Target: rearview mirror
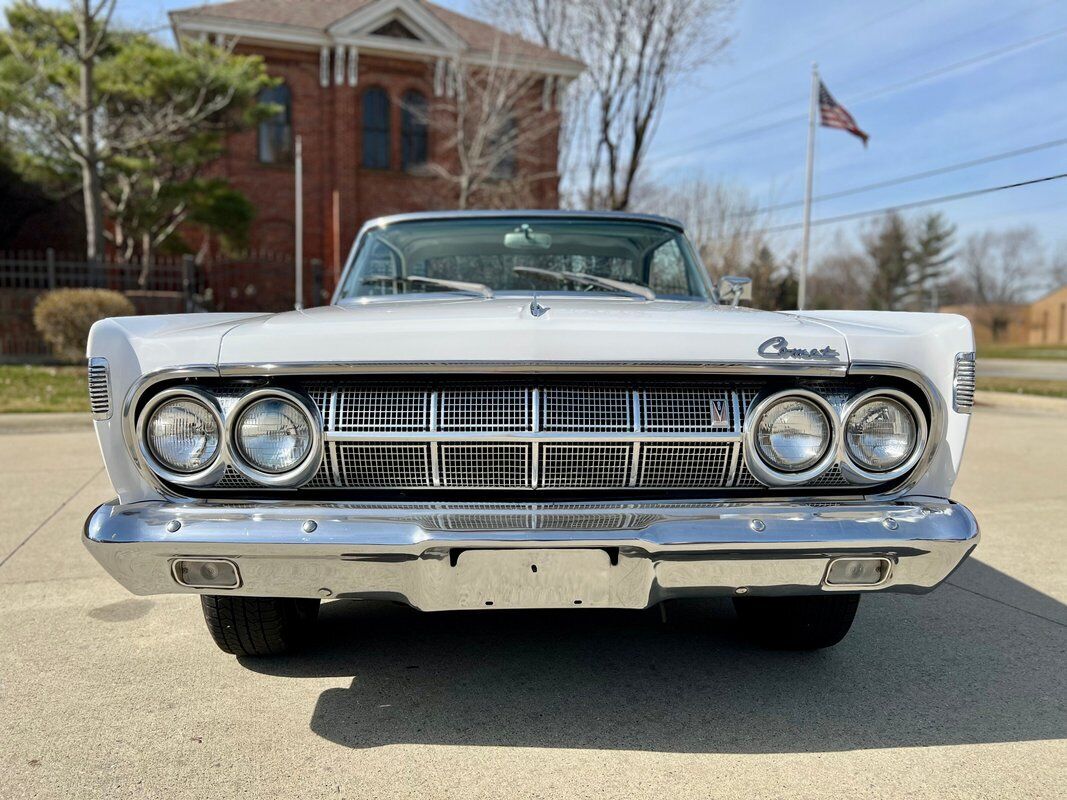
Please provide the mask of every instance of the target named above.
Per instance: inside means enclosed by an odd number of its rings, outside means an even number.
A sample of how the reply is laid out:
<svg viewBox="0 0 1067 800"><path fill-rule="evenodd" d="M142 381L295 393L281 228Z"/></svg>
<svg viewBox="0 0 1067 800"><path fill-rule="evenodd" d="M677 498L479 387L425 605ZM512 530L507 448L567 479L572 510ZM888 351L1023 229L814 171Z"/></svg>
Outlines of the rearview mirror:
<svg viewBox="0 0 1067 800"><path fill-rule="evenodd" d="M732 306L737 306L741 300L752 300L752 282L750 278L738 276L723 276L718 283L718 290L720 303L724 304L728 303Z"/></svg>
<svg viewBox="0 0 1067 800"><path fill-rule="evenodd" d="M534 233L530 224L522 224L516 230L505 235L504 244L508 249L529 250L547 249L551 247L552 239L549 234Z"/></svg>

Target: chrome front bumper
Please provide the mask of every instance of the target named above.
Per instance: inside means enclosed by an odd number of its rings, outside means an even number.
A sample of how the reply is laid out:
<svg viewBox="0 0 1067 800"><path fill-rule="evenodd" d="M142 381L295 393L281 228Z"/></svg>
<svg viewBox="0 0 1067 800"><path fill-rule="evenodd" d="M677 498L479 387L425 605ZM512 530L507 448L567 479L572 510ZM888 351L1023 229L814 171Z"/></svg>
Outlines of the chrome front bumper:
<svg viewBox="0 0 1067 800"><path fill-rule="evenodd" d="M267 596L394 599L424 610L568 606L642 608L672 597L809 594L836 591L927 592L943 581L976 546L980 534L974 517L964 506L947 501L913 500L886 503L838 504L645 503L553 505L495 504L249 504L144 502L123 506L113 502L98 507L87 520L84 535L89 551L113 577L134 594L203 593ZM175 558L230 559L240 571L240 585L234 589L195 589L178 585L171 570ZM836 557L888 558L889 573L878 586L844 587L826 583L828 567Z"/></svg>

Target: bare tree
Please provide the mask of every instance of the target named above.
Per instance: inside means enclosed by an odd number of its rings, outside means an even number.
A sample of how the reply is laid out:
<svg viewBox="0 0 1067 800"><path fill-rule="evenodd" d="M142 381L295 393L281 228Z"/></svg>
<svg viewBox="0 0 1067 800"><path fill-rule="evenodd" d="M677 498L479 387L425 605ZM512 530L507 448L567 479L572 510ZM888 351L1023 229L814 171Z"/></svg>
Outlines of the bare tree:
<svg viewBox="0 0 1067 800"><path fill-rule="evenodd" d="M715 58L730 41L725 29L733 10L733 0L479 0L478 7L496 22L584 62L586 70L568 99L568 108L580 111L565 123L566 144L561 148L584 173L584 179L575 181L575 200L586 207L629 208L634 190L669 88L676 80Z"/></svg>
<svg viewBox="0 0 1067 800"><path fill-rule="evenodd" d="M1044 284L1045 272L1044 251L1035 228L1024 226L998 231L989 231L970 235L965 242L961 254L963 271L968 283L972 301L978 310L980 321L989 326L995 341L1006 332L1012 318L1012 306L1019 304L1034 290Z"/></svg>
<svg viewBox="0 0 1067 800"><path fill-rule="evenodd" d="M443 96L427 108L405 106L405 110L435 130L440 142L426 168L453 186L458 208L531 206L539 182L557 179L556 164L537 168L537 155L557 130L557 114L543 105L544 77L518 67L510 53L498 44L488 64L468 64L456 61L448 64Z"/></svg>
<svg viewBox="0 0 1067 800"><path fill-rule="evenodd" d="M744 275L766 241L767 215L760 212L758 202L742 187L699 177L686 180L672 187L652 186L639 186L634 189L632 204L634 208L673 217L684 223L689 238L709 273L714 277L726 275Z"/></svg>

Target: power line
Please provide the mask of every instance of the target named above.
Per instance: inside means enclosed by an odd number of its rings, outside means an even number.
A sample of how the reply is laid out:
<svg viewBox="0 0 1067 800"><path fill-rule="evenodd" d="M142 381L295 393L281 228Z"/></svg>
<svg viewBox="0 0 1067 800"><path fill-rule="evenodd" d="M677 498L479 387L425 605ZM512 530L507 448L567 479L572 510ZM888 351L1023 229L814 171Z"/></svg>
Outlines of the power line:
<svg viewBox="0 0 1067 800"><path fill-rule="evenodd" d="M1016 149L928 170L825 194L817 195L811 199L816 202L840 198L923 179L1047 149L1067 144L1067 137ZM741 212L735 216L746 217L796 207L803 205L803 199L765 206L751 211Z"/></svg>
<svg viewBox="0 0 1067 800"><path fill-rule="evenodd" d="M847 98L847 104L853 105L893 93L956 71L1007 55L1013 52L1032 47L1067 33L1067 26L1059 29L1032 37L943 66L895 83L873 89ZM807 112L778 119L768 123L683 147L679 149L669 150L652 159L651 163L661 162L669 158L687 154L703 147L726 143L807 119ZM803 101L792 101L740 120L751 119L782 108L799 106ZM735 124L737 120L723 127Z"/></svg>
<svg viewBox="0 0 1067 800"><path fill-rule="evenodd" d="M1034 179L925 199L881 208L814 220L810 223L813 227L859 219L895 211L900 211L947 202L960 200L1001 191L1044 183L1067 178L1067 172ZM800 229L803 223L791 223L767 228L766 233L774 233Z"/></svg>

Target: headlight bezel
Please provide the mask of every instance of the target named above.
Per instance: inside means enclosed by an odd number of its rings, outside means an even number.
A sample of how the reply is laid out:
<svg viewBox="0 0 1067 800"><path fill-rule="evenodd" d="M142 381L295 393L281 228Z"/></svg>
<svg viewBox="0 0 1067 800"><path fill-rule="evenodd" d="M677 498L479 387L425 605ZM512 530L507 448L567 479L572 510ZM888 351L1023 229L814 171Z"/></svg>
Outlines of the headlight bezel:
<svg viewBox="0 0 1067 800"><path fill-rule="evenodd" d="M826 398L810 390L798 388L787 388L767 394L757 399L746 415L743 434L744 455L747 468L757 480L771 487L786 487L810 482L828 470L837 461L840 438L840 419L834 408ZM766 412L775 405L786 400L799 400L808 402L822 412L827 424L828 437L824 452L814 465L799 471L783 471L766 462L763 458L757 442L759 423Z"/></svg>
<svg viewBox="0 0 1067 800"><path fill-rule="evenodd" d="M922 457L928 446L929 434L926 416L917 402L905 392L887 387L875 387L851 396L841 409L840 466L844 478L852 484L865 485L884 484L894 480L910 472ZM858 463L850 451L847 440L848 421L857 410L866 403L883 397L898 402L911 414L915 428L915 441L908 457L896 467L883 471L871 470Z"/></svg>
<svg viewBox="0 0 1067 800"><path fill-rule="evenodd" d="M227 465L228 446L223 414L218 400L213 394L197 387L183 386L164 390L151 398L140 412L137 428L138 451L141 457L153 472L165 480L176 485L195 487L211 486L221 478ZM219 442L212 460L202 469L190 472L178 471L166 465L153 451L149 443L148 427L155 414L163 405L176 400L188 400L203 406L213 418L218 431Z"/></svg>
<svg viewBox="0 0 1067 800"><path fill-rule="evenodd" d="M226 437L230 462L235 469L247 478L261 485L271 487L295 487L309 480L319 469L323 454L323 426L319 411L307 398L296 392L278 387L263 387L244 393L226 415ZM303 413L311 433L311 445L303 460L289 470L282 472L266 472L253 465L241 451L237 428L246 410L253 404L266 399L276 399L288 402Z"/></svg>

